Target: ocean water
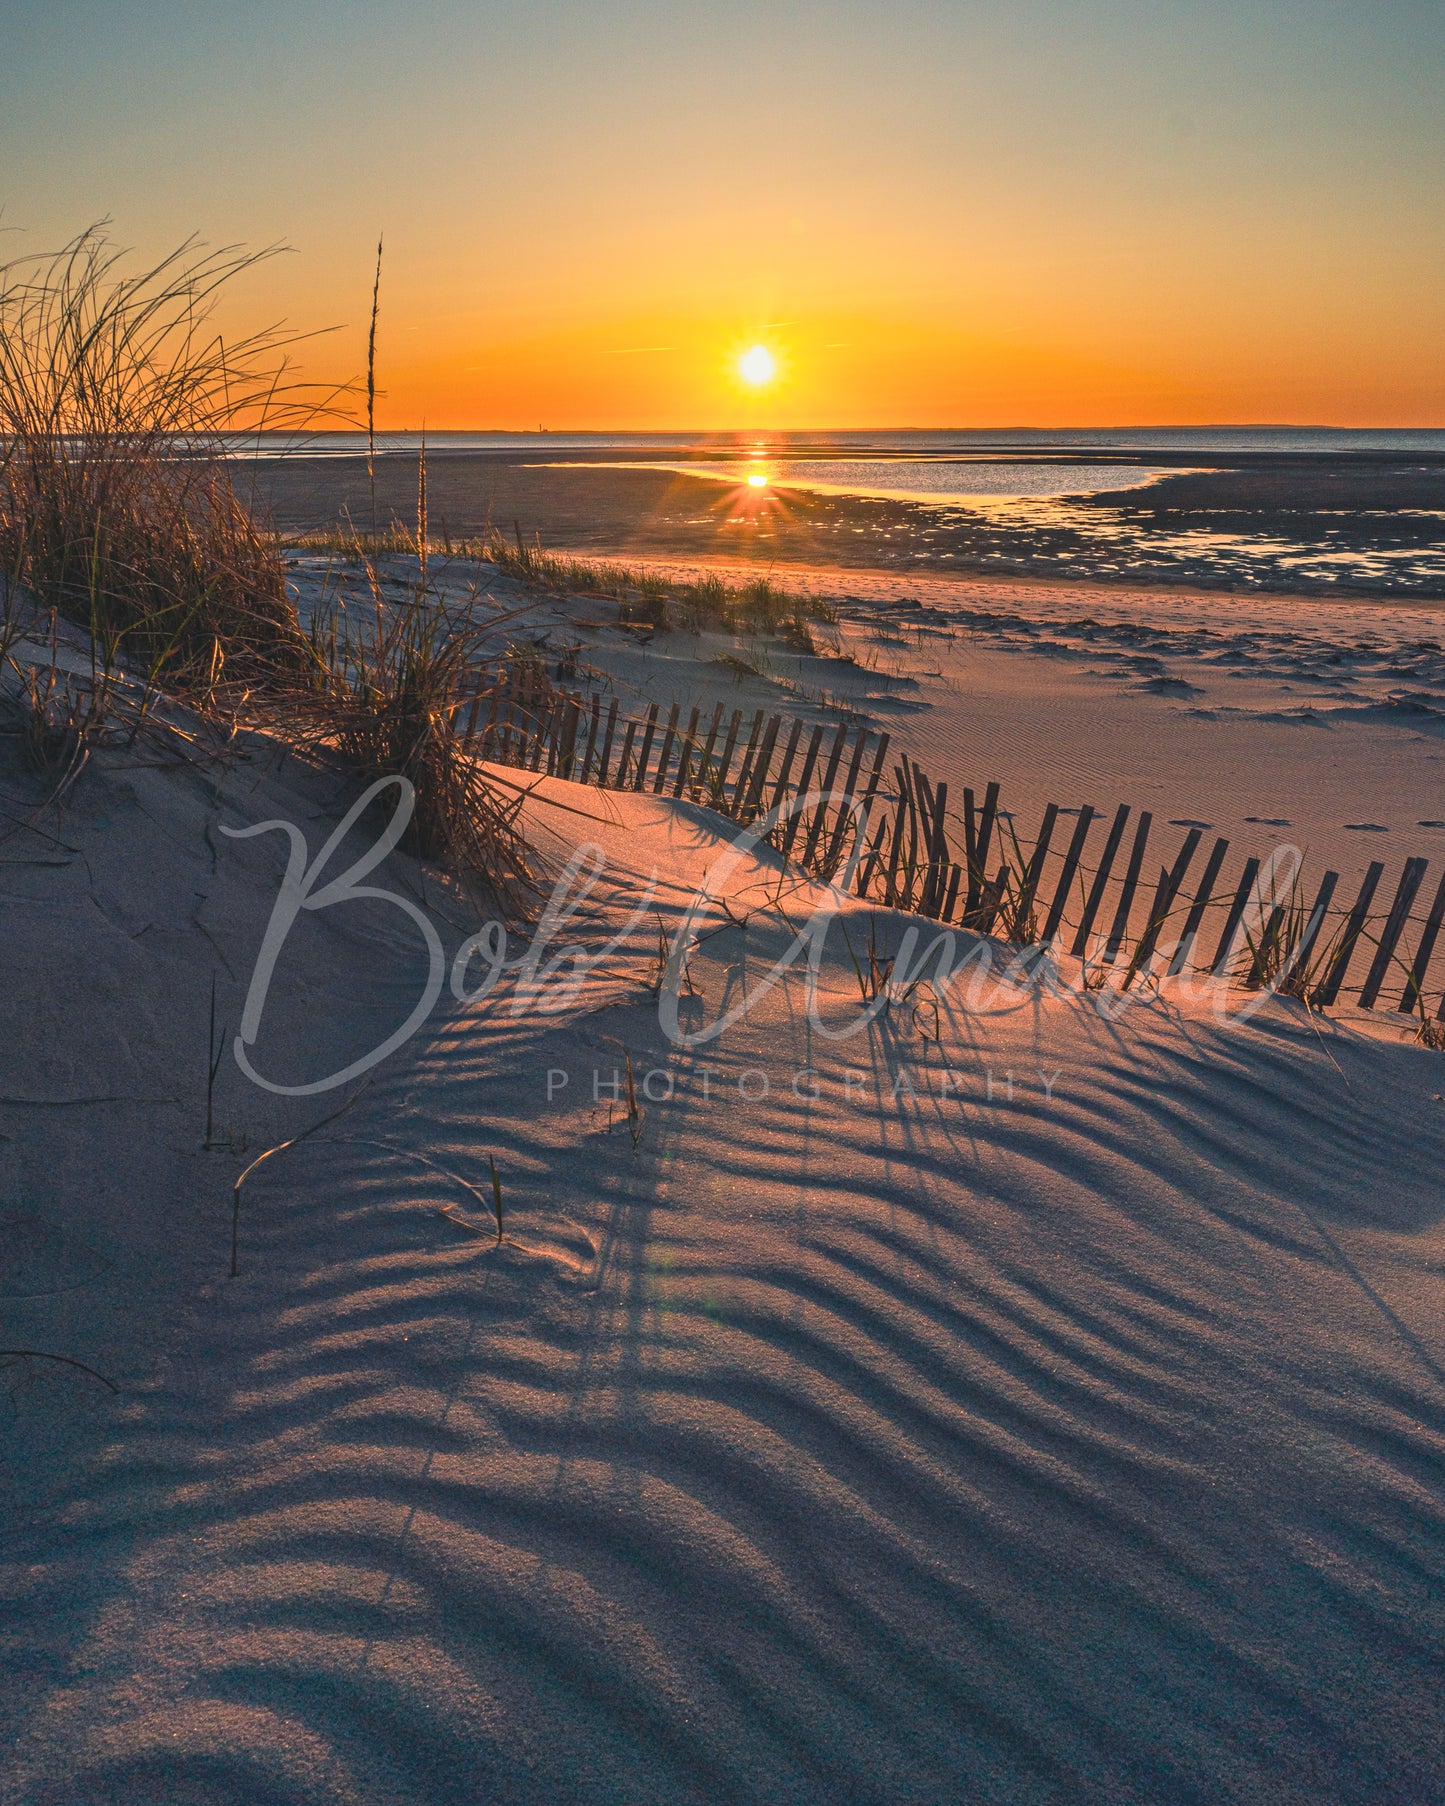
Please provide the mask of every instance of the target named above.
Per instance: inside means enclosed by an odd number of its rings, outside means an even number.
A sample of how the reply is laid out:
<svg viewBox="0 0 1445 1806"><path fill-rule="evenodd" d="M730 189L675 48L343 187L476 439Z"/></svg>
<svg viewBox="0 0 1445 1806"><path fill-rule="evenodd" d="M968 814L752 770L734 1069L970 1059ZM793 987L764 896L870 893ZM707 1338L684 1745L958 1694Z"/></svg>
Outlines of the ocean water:
<svg viewBox="0 0 1445 1806"><path fill-rule="evenodd" d="M535 453L544 459L568 452L694 453L703 457L796 456L820 447L848 458L873 456L927 458L1007 452L1036 457L1051 450L1076 456L1082 452L1134 454L1156 451L1174 454L1231 452L1424 453L1445 456L1445 429L1347 429L1283 426L1045 428L1003 428L942 430L848 430L771 433L763 430L724 433L532 432L444 432L424 436L429 456L458 452L510 454ZM353 457L367 452L367 436L357 431L306 435L262 435L236 440L234 450L251 455L276 456L290 450L309 456ZM376 446L379 455L418 455L422 433L379 433Z"/></svg>
<svg viewBox="0 0 1445 1806"><path fill-rule="evenodd" d="M1129 464L1054 463L1042 460L996 461L979 458L862 457L809 460L752 454L744 458L715 459L704 463L677 462L656 458L646 461L547 461L545 468L661 469L730 484L825 493L872 496L940 505L989 499L1050 498L1098 491L1136 488L1180 471Z"/></svg>

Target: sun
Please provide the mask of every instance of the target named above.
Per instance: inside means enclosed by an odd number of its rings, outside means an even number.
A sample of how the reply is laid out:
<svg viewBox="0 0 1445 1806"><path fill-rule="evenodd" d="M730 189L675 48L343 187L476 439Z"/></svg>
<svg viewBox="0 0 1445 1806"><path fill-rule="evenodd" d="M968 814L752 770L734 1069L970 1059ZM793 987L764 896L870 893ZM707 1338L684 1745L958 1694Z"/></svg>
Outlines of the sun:
<svg viewBox="0 0 1445 1806"><path fill-rule="evenodd" d="M764 345L754 345L743 353L738 362L738 373L744 381L753 386L760 387L772 381L776 373L776 361L772 353Z"/></svg>

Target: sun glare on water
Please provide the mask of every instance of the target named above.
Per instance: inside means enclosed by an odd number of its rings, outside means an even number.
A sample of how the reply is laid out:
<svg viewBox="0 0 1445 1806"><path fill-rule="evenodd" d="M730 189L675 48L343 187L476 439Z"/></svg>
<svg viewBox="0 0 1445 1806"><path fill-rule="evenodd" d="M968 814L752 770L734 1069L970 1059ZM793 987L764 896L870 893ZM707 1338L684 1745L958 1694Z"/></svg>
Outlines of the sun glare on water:
<svg viewBox="0 0 1445 1806"><path fill-rule="evenodd" d="M776 372L776 362L771 352L764 345L754 345L741 356L738 367L740 375L745 382L755 386L761 386L771 382Z"/></svg>
<svg viewBox="0 0 1445 1806"><path fill-rule="evenodd" d="M767 476L762 473L750 473L747 478L747 482L750 487L757 488L761 488L766 487L768 480Z"/></svg>

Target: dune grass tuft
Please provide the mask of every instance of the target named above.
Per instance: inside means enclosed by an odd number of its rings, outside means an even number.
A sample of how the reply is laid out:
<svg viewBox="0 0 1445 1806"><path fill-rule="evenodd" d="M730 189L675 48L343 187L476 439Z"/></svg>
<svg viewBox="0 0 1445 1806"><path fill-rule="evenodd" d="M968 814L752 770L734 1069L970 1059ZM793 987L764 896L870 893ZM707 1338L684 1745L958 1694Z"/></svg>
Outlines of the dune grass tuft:
<svg viewBox="0 0 1445 1806"><path fill-rule="evenodd" d="M335 610L319 619L310 636L312 661L309 681L289 688L277 698L277 728L296 742L335 755L366 784L392 774L406 777L414 789L414 809L402 847L419 857L451 865L483 895L508 907L518 907L533 890L537 874L519 825L521 794L508 794L477 764L457 719L462 701L473 689L486 656L483 643L496 620L477 621L469 609L451 609L419 584L400 602L385 600L375 568L368 565L372 604L360 617Z"/></svg>
<svg viewBox="0 0 1445 1806"><path fill-rule="evenodd" d="M651 569L545 551L538 542L527 544L518 532L512 541L496 531L480 542L469 542L467 549L518 580L531 586L614 599L622 606L625 617L660 629L677 622L690 626L753 627L802 637L811 650L808 621L834 622L836 613L824 599L787 590L764 575L733 585L714 572L687 579L667 577Z"/></svg>
<svg viewBox="0 0 1445 1806"><path fill-rule="evenodd" d="M378 536L357 536L356 554L371 579L372 608L306 633L287 587L282 547L237 487L236 435L317 424L324 397L289 374L290 337L275 329L227 339L215 316L226 286L273 252L207 251L192 239L158 262L135 269L99 224L49 256L22 258L0 268L0 643L19 680L6 691L30 762L64 788L83 764L124 665L143 675L140 705L128 707L132 738L158 688L194 704L206 718L263 725L285 743L339 759L364 781L400 773L415 789L408 850L452 865L494 899L516 907L532 890L531 859L517 824L520 800L489 779L464 745L454 717L463 693L474 687L480 635L464 611L450 611L428 590L425 461L420 467L416 534L398 536L399 548L422 557L422 579L406 605L384 603L368 550ZM90 632L92 682L16 662L13 598L20 591ZM376 287L368 368L368 426L374 443Z"/></svg>
<svg viewBox="0 0 1445 1806"><path fill-rule="evenodd" d="M0 557L8 578L183 692L203 691L223 673L250 683L297 666L304 649L277 547L237 490L223 435L240 427L285 426L316 415L316 396L288 378L288 337L273 329L234 339L224 338L212 316L226 286L272 252L205 251L194 239L137 272L99 224L51 255L20 258L0 267Z"/></svg>

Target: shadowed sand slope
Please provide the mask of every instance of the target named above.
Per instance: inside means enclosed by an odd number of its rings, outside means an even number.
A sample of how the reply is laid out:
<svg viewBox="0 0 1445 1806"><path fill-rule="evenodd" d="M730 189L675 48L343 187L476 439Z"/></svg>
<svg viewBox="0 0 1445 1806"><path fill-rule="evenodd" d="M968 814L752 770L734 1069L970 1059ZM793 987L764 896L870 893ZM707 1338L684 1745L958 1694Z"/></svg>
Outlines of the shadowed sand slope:
<svg viewBox="0 0 1445 1806"><path fill-rule="evenodd" d="M245 1263L154 1393L128 1403L96 1473L5 1575L17 1651L50 1649L54 1685L8 1761L4 1799L29 1802L421 1802L1417 1801L1445 1796L1439 1694L1444 1536L1439 1059L1266 1015L1239 1029L1154 1004L1111 1026L1088 1007L1054 1001L945 1020L935 1041L895 1009L854 1040L830 1044L807 1019L801 983L759 987L787 932L764 907L694 962L707 1011L753 984L750 1016L691 1054L668 1045L634 977L552 1021L489 1002L458 1012L335 1127L262 1170L248 1188ZM665 854L680 812L644 798L619 805L632 844ZM624 1047L652 1092L636 1144L609 1089ZM507 1240L496 1246L488 1156L501 1174ZM828 974L837 1013L857 1009L838 968Z"/></svg>

